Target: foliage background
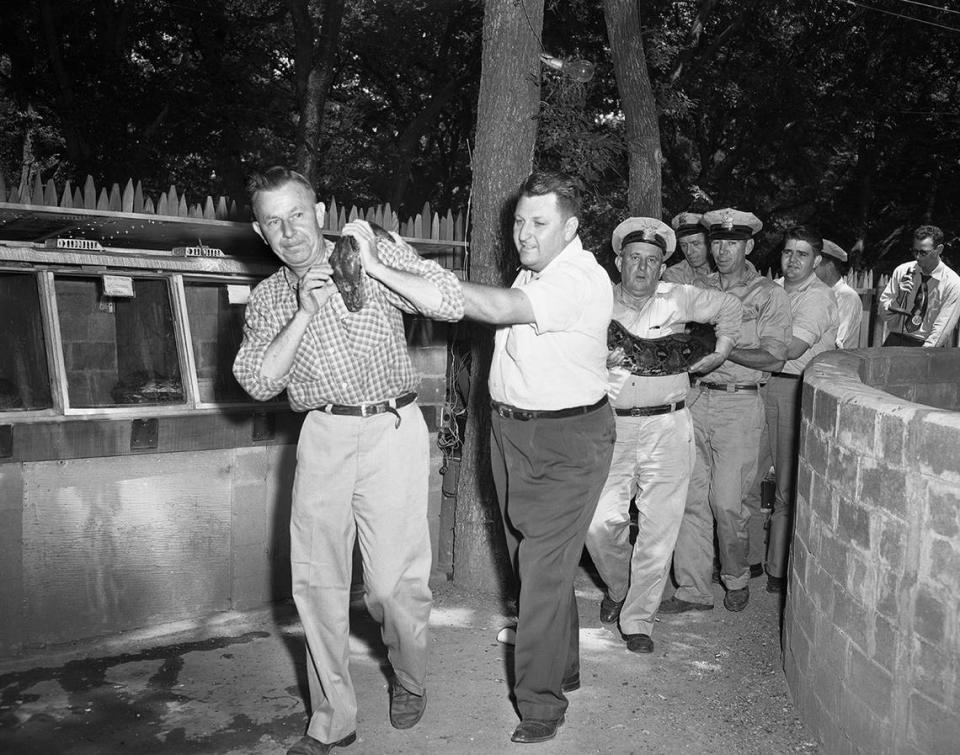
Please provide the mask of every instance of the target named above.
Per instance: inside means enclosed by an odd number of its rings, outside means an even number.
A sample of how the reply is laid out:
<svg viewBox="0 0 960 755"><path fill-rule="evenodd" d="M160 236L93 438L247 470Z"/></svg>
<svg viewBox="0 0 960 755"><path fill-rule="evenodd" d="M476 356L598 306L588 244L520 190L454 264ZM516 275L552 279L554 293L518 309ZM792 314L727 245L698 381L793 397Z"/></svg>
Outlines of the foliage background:
<svg viewBox="0 0 960 755"><path fill-rule="evenodd" d="M864 0L857 5L835 0L641 0L642 36L660 113L664 215L729 205L751 210L766 222L757 253L764 270L774 260L778 231L793 222L810 222L853 253L855 266L885 271L904 258L909 231L921 222L938 223L953 243L946 260L959 261L957 208L960 204L960 60L960 14L902 0ZM76 183L91 174L99 184L139 179L151 194L175 184L191 197L224 194L242 200L244 178L254 167L293 160L298 116L291 0L24 0L0 9L0 167L9 187L33 176ZM320 142L319 194L362 207L388 200L405 215L429 201L434 209L464 211L469 204L471 151L476 118L483 5L479 0L359 0L346 4ZM535 163L578 172L589 191L582 232L589 247L608 250L609 231L626 213L626 156L621 113L600 4L589 0L547 1L541 45L551 55L583 57L596 63L596 77L585 85L544 70ZM306 3L319 32L323 2Z"/></svg>

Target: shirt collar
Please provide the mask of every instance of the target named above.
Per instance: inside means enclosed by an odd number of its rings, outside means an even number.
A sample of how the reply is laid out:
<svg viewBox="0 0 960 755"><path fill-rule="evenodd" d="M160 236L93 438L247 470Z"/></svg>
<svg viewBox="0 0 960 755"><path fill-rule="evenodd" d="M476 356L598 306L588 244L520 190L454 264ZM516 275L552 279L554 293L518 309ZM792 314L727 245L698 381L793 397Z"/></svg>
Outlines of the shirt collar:
<svg viewBox="0 0 960 755"><path fill-rule="evenodd" d="M558 260L569 260L583 252L584 250L579 236L575 236L573 240L566 245L542 270L538 272L525 268L521 268L521 272L526 274L524 276L525 280L535 280L542 276L545 271Z"/></svg>

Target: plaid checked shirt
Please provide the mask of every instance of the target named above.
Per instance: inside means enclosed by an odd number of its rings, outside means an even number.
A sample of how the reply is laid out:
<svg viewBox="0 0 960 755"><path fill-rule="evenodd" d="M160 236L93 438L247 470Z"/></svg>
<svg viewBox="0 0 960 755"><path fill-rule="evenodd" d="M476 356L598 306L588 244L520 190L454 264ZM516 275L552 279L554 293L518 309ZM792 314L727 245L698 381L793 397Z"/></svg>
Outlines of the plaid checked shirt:
<svg viewBox="0 0 960 755"><path fill-rule="evenodd" d="M277 380L264 379L260 371L266 349L298 310L297 279L285 266L257 285L251 294L245 313L244 338L234 364L234 375L247 392L256 400L269 400L286 388L291 407L298 411L306 411L328 403L354 405L391 399L416 389L419 379L409 357L401 312L417 312L410 302L363 274L364 307L359 312L349 313L340 295L331 296L310 323L300 344L291 371ZM462 290L455 275L432 261L424 259L405 242L394 243L378 238L377 248L380 259L392 267L419 275L432 281L441 291L443 303L435 310L421 313L434 319L451 321L462 319L464 304ZM328 259L334 245L326 242Z"/></svg>

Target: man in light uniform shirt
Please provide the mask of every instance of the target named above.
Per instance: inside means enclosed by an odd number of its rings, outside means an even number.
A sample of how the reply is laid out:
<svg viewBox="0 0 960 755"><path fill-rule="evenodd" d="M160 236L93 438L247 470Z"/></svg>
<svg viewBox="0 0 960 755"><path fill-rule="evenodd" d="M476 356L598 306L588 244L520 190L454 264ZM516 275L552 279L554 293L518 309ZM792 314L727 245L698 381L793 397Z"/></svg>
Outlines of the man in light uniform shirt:
<svg viewBox="0 0 960 755"><path fill-rule="evenodd" d="M890 332L883 345L936 347L951 345L954 330L960 317L960 277L941 260L944 236L940 228L930 225L921 225L914 231L912 245L915 262L904 263L896 268L880 297L878 315L890 323ZM926 293L926 303L918 313L912 313L921 285Z"/></svg>
<svg viewBox="0 0 960 755"><path fill-rule="evenodd" d="M702 214L684 212L677 215L672 219L671 224L684 259L678 263L666 268L661 279L667 282L700 285L714 270L711 262L707 229L701 222Z"/></svg>
<svg viewBox="0 0 960 755"><path fill-rule="evenodd" d="M798 448L802 373L806 366L817 354L835 348L838 325L837 304L831 288L818 278L814 271L821 260L822 239L817 232L807 226L794 226L785 232L781 264L783 276L775 281L788 294L791 310L792 332L787 351L787 360L781 370L772 373L762 393L766 419L758 454L758 474L746 503L750 511L750 562L765 559L768 592L781 592L784 586L793 519L793 506ZM773 462L776 472L776 494L769 522L768 545L763 547L763 514L760 510L760 481Z"/></svg>
<svg viewBox="0 0 960 755"><path fill-rule="evenodd" d="M815 268L816 275L826 284L831 287L837 302L839 323L836 345L838 349L845 348L849 349L858 348L860 344L860 331L863 313L863 305L860 295L842 278L847 269L848 254L838 245L827 239L823 239L823 246L820 263Z"/></svg>
<svg viewBox="0 0 960 755"><path fill-rule="evenodd" d="M608 590L601 603L601 622L618 623L630 652L646 653L653 652L651 633L683 514L689 480L695 458L692 421L684 401L690 384L686 370L668 375L635 375L620 365L624 353L619 348L610 353L610 397L616 416L617 440L609 474L587 536L587 548ZM614 289L614 319L633 335L647 340L683 333L687 321L716 323L717 342L714 351L688 367L691 372L710 372L727 358L739 333L741 318L740 301L727 293L660 281L666 262L677 246L673 230L654 218L636 217L625 220L613 232L612 243L622 280ZM638 529L635 543L631 548L629 505L635 495Z"/></svg>
<svg viewBox="0 0 960 755"><path fill-rule="evenodd" d="M707 278L707 286L735 295L744 309L737 345L723 364L692 387L687 399L694 423L697 456L674 556L674 573L679 589L660 605L660 614L713 609L711 582L714 556L713 533L716 526L722 582L727 590L723 605L730 611L742 611L748 603L750 570L747 558L749 511L742 502L753 481L764 416L759 389L770 371L782 368L790 335L789 301L783 289L755 271L745 258L754 248L753 236L763 225L753 214L729 208L706 213L702 219L709 229L711 252L719 271Z"/></svg>

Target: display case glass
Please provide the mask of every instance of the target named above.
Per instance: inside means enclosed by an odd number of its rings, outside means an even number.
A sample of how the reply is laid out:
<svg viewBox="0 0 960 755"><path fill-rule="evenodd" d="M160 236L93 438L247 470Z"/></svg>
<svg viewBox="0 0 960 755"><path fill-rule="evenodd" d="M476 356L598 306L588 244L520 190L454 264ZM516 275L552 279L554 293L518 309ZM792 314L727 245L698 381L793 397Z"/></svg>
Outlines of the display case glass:
<svg viewBox="0 0 960 755"><path fill-rule="evenodd" d="M57 275L55 279L56 304L60 330L69 406L76 408L110 407L137 404L176 404L185 402L168 280L163 278L129 277L129 292L107 296L104 277Z"/></svg>
<svg viewBox="0 0 960 755"><path fill-rule="evenodd" d="M235 297L232 303L228 284L212 282L185 280L184 293L192 347L198 382L198 402L203 403L228 403L253 401L232 375L232 365L242 342L245 305ZM233 285L233 289L248 287Z"/></svg>
<svg viewBox="0 0 960 755"><path fill-rule="evenodd" d="M0 351L4 356L0 360L0 412L43 410L52 407L52 400L41 313L40 298L36 277L33 273L0 272Z"/></svg>

